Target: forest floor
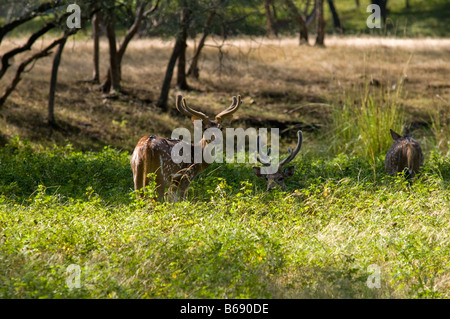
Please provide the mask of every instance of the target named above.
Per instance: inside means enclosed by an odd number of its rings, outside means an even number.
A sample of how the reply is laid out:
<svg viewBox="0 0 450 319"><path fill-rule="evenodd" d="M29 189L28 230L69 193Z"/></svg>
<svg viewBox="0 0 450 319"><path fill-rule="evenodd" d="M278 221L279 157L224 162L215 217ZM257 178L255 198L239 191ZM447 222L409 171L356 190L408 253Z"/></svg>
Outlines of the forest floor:
<svg viewBox="0 0 450 319"><path fill-rule="evenodd" d="M399 102L407 111L407 121L418 127L430 126L430 112L447 107L450 99L450 39L411 39L329 36L326 40L326 48L298 45L296 39L288 38L273 40L258 38L231 39L225 42L213 39L208 41L200 60L200 80L188 78L192 91L180 92L173 87L169 95L169 107L174 108L176 94L183 94L191 106L212 115L229 106L233 95L241 95L244 103L230 126L261 127L280 127L285 136L295 140L295 128L316 132L326 131L331 107L344 103L348 93L357 87L366 84L373 88L379 87L394 92L399 82L403 84ZM192 127L187 118L162 112L155 107L173 42L156 39L138 39L132 41L122 63L123 93L118 100L104 99L94 84L83 82L92 76L92 41L86 40L69 40L64 52L59 72L55 106L55 116L59 126L56 130L47 125L47 104L52 58L45 58L38 61L31 70L23 75L23 79L0 112L0 136L3 143L16 136L46 146L54 144L63 145L68 141L81 150L97 150L106 145L130 151L141 136L149 134L168 136L175 127ZM101 43L101 75L105 74L108 60L107 44L104 39ZM0 83L0 92L4 91L20 61L19 57ZM3 42L0 54L26 40L14 38ZM192 56L195 42L190 42L188 48L188 63ZM39 42L34 47L39 48L43 43Z"/></svg>

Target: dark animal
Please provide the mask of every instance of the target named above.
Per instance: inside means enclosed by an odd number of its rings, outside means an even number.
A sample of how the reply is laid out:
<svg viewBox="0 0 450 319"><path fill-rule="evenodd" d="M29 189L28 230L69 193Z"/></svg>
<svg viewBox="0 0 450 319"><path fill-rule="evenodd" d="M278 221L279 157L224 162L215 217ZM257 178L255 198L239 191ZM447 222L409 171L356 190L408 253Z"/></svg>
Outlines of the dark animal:
<svg viewBox="0 0 450 319"><path fill-rule="evenodd" d="M412 138L409 130L405 130L404 136L402 136L391 129L390 132L394 142L388 151L385 158L385 171L392 175L396 175L403 172L408 179L412 179L416 174L420 173L420 167L423 166L424 158L422 150L418 142Z"/></svg>

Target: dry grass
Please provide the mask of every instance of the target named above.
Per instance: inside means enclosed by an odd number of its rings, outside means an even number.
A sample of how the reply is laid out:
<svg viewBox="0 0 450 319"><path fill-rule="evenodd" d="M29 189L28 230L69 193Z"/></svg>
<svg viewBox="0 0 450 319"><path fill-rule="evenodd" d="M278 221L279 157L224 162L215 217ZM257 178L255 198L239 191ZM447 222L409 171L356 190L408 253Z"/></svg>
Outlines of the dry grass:
<svg viewBox="0 0 450 319"><path fill-rule="evenodd" d="M191 105L212 115L230 104L232 95L239 94L243 97L243 105L238 115L239 123L252 126L277 125L288 128L296 123L314 124L326 131L330 102L339 103L339 96L356 85L371 81L391 90L400 78L405 78L404 89L407 93L400 102L405 107L409 121L430 125L429 111L442 101L450 101L450 39L415 39L336 37L327 37L326 48L297 45L297 39L289 38L274 40L259 38L244 38L228 40L225 44L219 39L209 39L200 60L200 80L187 79L195 90L183 93ZM76 147L83 149L99 149L105 144L131 151L140 136L147 134L159 134L168 136L173 128L183 126L190 127L189 120L182 117L172 117L159 111L154 105L158 97L173 42L156 39L136 39L131 42L123 63L123 87L126 93L116 101L104 101L93 85L80 82L89 78L92 73L92 44L90 40L70 40L67 44L60 69L56 100L56 117L61 129L53 130L47 127L46 114L49 78L52 58L45 58L37 62L32 70L25 74L17 89L10 97L0 114L0 135L5 141L17 135L42 145L63 144L68 140ZM101 43L101 74L106 73L108 56L107 43L104 38ZM19 56L0 84L0 93L6 87L23 56ZM0 48L0 55L27 39L6 39ZM169 105L174 108L174 98L177 92L173 89L170 93ZM188 48L189 59L196 44L192 41ZM285 136L294 138L296 133L287 131ZM37 42L34 48L39 49L45 43Z"/></svg>

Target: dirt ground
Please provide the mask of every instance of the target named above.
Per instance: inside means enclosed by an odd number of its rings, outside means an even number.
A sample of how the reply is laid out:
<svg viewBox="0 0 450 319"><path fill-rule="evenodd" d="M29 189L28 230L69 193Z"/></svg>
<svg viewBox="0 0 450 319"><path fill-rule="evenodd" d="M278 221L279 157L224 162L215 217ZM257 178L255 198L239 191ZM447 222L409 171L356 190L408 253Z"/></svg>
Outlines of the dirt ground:
<svg viewBox="0 0 450 319"><path fill-rule="evenodd" d="M337 37L326 37L326 47L299 46L296 38L284 38L273 40L262 38L241 38L224 41L212 38L208 41L200 61L200 80L187 78L192 91L179 92L175 87L175 78L170 92L169 107L174 108L176 94L184 94L190 106L212 115L229 106L233 95L241 94L243 103L232 126L239 125L258 127L280 127L282 132L294 133L294 127L321 133L327 129L329 108L344 101L347 91L364 84L394 93L402 82L401 104L405 107L408 120L419 125L430 125L430 111L450 106L450 39L420 39ZM173 42L159 39L136 39L131 42L122 63L123 93L118 100L104 99L94 84L83 82L92 76L92 41L87 38L69 39L64 52L59 72L55 106L55 114L59 128L50 128L46 122L48 93L52 58L47 57L40 60L27 72L0 112L0 142L4 143L16 136L44 146L55 144L63 145L70 141L74 146L83 150L94 150L108 145L131 152L140 136L150 134L169 136L174 127L192 127L188 118L161 112L154 104L158 98ZM29 52L17 57L0 83L1 94L11 80L16 68ZM0 55L25 42L26 38L11 38L3 41L0 50ZM108 49L106 39L101 40L101 75L106 73L108 62ZM191 40L188 47L188 65L197 42ZM34 44L35 51L52 39L47 38Z"/></svg>

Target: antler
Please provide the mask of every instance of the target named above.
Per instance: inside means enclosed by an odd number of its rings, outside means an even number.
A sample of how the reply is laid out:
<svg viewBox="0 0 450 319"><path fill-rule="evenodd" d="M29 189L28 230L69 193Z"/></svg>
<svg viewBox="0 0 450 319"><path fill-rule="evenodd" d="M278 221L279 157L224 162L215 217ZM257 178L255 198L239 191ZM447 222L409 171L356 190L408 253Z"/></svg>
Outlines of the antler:
<svg viewBox="0 0 450 319"><path fill-rule="evenodd" d="M258 134L257 139L257 149L256 158L259 162L265 166L270 166L270 160L269 156L271 152L271 148L269 146L268 150L267 155L264 155L268 158L266 159L261 159L260 154L260 137Z"/></svg>
<svg viewBox="0 0 450 319"><path fill-rule="evenodd" d="M215 118L218 121L220 121L226 118L230 118L234 112L236 112L239 107L241 103L241 98L239 94L236 98L236 96L233 96L233 100L231 105L225 110L216 115Z"/></svg>
<svg viewBox="0 0 450 319"><path fill-rule="evenodd" d="M179 112L187 116L193 116L199 118L204 121L209 120L209 117L203 113L192 109L188 106L185 99L180 95L178 95L176 101L176 107Z"/></svg>
<svg viewBox="0 0 450 319"><path fill-rule="evenodd" d="M279 163L279 167L281 167L286 164L293 160L300 150L302 145L302 138L303 140L302 131L300 130L297 132L298 136L298 142L296 147L294 151L290 148L288 148L289 153L290 153L287 158L286 158Z"/></svg>
<svg viewBox="0 0 450 319"><path fill-rule="evenodd" d="M183 108L182 103L183 98L182 95L177 95L176 102L176 107L178 111L184 115L188 116L188 117L192 115L189 113Z"/></svg>

